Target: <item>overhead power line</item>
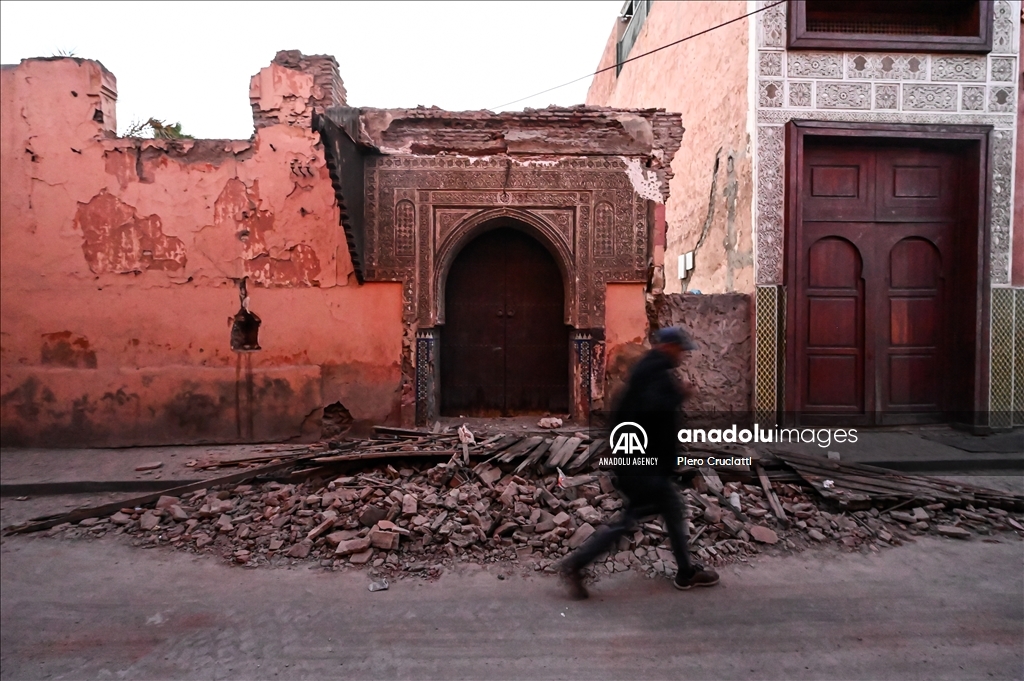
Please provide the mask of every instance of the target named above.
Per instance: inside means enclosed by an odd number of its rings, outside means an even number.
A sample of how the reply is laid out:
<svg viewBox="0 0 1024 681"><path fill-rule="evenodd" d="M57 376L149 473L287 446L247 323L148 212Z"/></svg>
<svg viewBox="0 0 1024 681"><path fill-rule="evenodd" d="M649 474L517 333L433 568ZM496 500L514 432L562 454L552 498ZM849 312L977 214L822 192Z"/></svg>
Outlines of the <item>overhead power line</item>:
<svg viewBox="0 0 1024 681"><path fill-rule="evenodd" d="M603 72L620 67L625 64L642 58L729 25L742 20L779 5L784 4L788 0L779 0L779 1L704 30L636 56L632 57L612 65L551 88L490 108L495 110L533 98L575 83L587 78L591 78Z"/></svg>

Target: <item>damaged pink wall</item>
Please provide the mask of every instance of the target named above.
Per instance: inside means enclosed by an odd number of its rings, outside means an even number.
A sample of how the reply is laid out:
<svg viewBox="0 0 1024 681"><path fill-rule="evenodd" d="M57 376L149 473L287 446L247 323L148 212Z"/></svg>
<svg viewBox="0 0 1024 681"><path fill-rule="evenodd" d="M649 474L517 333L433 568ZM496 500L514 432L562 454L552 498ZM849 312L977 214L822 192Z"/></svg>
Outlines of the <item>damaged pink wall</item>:
<svg viewBox="0 0 1024 681"><path fill-rule="evenodd" d="M311 130L312 107L324 96L312 75L275 63L253 78L250 95L261 124L252 140L140 140L115 137L116 80L97 62L72 59L37 59L2 69L2 199L0 203L0 283L3 293L0 340L0 417L4 444L115 445L285 439L318 434L322 407L339 400L358 421L382 422L398 413L402 333L400 284L356 284L319 136ZM239 356L229 348L230 319L239 308L238 282L248 276L250 307L262 320L259 352Z"/></svg>
<svg viewBox="0 0 1024 681"><path fill-rule="evenodd" d="M645 283L618 283L607 285L605 307L605 365L604 406L608 407L622 385L630 368L644 352L650 329L646 307Z"/></svg>

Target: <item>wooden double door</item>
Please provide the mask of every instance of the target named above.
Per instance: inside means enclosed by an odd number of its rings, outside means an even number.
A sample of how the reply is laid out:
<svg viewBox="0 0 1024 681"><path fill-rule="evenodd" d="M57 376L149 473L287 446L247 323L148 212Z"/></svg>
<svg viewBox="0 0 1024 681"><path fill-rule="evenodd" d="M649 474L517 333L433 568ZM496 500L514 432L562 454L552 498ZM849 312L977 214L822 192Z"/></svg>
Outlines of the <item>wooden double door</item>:
<svg viewBox="0 0 1024 681"><path fill-rule="evenodd" d="M954 150L896 143L872 146L819 142L805 147L798 195L796 241L789 263L790 305L794 305L788 341L794 344L789 375L798 422L874 425L939 421L948 410L956 373L966 370L951 341L963 306L953 305L958 271L958 232L963 226L959 196L966 169Z"/></svg>
<svg viewBox="0 0 1024 681"><path fill-rule="evenodd" d="M564 322L564 290L561 272L551 254L536 239L513 227L498 227L479 236L460 251L449 272L445 288L445 323L441 333L441 408L442 414L487 416L550 412L567 414L569 407L569 328Z"/></svg>

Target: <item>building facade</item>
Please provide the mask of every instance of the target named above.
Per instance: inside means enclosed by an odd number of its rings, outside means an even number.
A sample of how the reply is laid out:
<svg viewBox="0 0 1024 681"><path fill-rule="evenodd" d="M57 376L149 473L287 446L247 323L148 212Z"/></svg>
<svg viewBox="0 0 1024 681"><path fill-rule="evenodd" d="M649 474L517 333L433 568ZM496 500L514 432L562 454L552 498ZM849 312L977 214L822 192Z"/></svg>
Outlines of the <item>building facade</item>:
<svg viewBox="0 0 1024 681"><path fill-rule="evenodd" d="M809 2L628 3L601 59L602 68L745 15L749 17L595 76L587 104L621 106L662 106L679 111L689 132L679 155L667 210L666 290L741 291L754 297L753 406L762 418L880 425L940 420L985 430L1024 423L1024 241L1013 223L1021 188L1014 185L1014 161L1020 146L1020 2L946 2L941 13L930 3L865 4Z"/></svg>
<svg viewBox="0 0 1024 681"><path fill-rule="evenodd" d="M31 59L2 69L2 128L0 422L3 444L101 446L309 439L320 437L325 419L363 425L428 423L441 415L553 413L583 418L603 400L606 349L643 342L647 331L644 293L674 157L683 134L678 115L659 110L553 109L507 113L349 108L335 59L283 51L249 83L255 133L249 140L138 139L116 136L116 78L98 62L71 58Z"/></svg>

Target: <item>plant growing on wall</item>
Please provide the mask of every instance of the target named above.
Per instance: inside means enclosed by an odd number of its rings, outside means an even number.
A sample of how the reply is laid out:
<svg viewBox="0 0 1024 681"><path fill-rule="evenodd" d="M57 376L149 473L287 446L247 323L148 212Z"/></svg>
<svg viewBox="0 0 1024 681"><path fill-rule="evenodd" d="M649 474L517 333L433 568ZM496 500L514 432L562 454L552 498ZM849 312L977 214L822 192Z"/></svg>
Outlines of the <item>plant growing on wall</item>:
<svg viewBox="0 0 1024 681"><path fill-rule="evenodd" d="M168 124L158 119L150 118L145 121L133 121L128 127L123 136L126 137L151 137L154 139L194 139L191 135L183 133L181 123Z"/></svg>

